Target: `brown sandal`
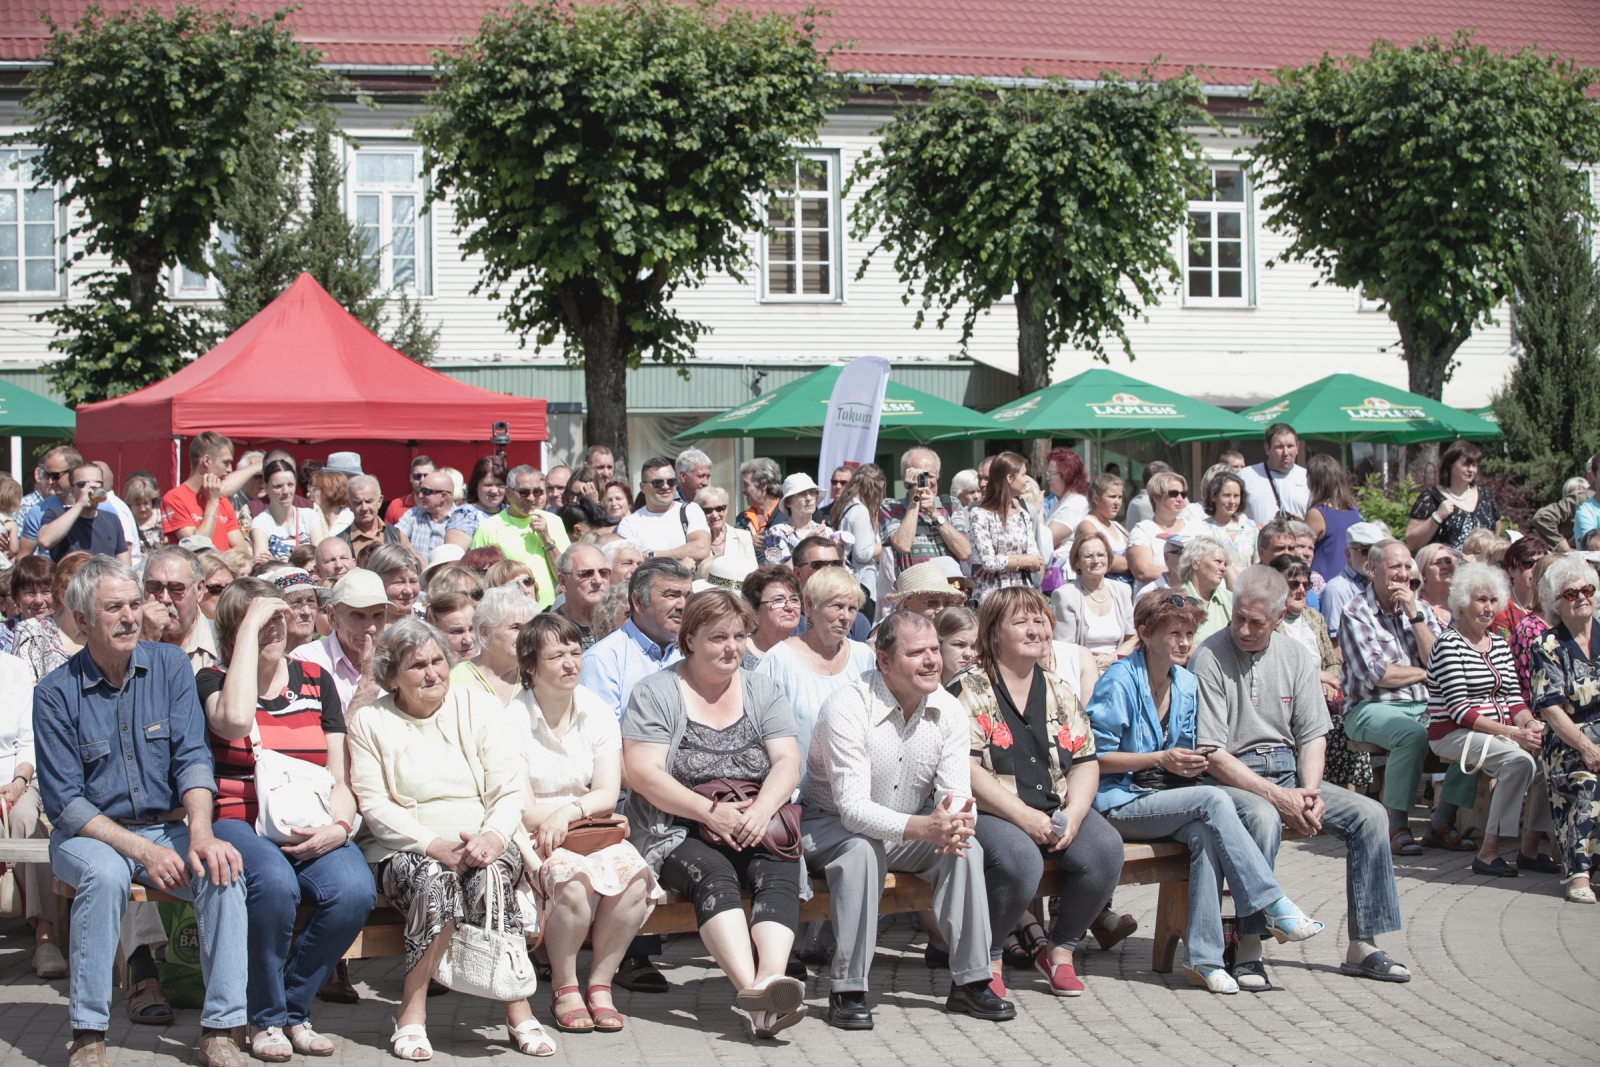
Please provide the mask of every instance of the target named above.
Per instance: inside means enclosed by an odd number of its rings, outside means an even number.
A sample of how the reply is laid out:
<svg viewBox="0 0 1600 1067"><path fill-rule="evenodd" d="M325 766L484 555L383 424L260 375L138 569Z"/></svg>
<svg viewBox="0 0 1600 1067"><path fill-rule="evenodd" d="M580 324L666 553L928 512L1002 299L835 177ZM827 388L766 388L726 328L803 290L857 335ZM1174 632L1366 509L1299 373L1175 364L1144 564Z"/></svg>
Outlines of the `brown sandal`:
<svg viewBox="0 0 1600 1067"><path fill-rule="evenodd" d="M595 991L603 991L610 994L612 988L607 985L591 985L586 996L586 1003L593 1020L594 1028L597 1032L616 1032L625 1028L625 1018L612 1006L596 1006L592 1000Z"/></svg>
<svg viewBox="0 0 1600 1067"><path fill-rule="evenodd" d="M1098 943L1102 951L1108 951L1138 929L1138 924L1135 918L1129 914L1122 914L1118 925L1111 929L1107 929L1099 924L1091 926L1090 931Z"/></svg>
<svg viewBox="0 0 1600 1067"><path fill-rule="evenodd" d="M175 1020L175 1013L164 997L158 978L149 978L129 986L127 997L127 1015L135 1023L149 1025L171 1025Z"/></svg>
<svg viewBox="0 0 1600 1067"><path fill-rule="evenodd" d="M1465 837L1454 827L1449 827L1441 834L1430 826L1421 839L1421 844L1430 848L1440 848L1457 852L1476 851L1479 846L1477 842Z"/></svg>
<svg viewBox="0 0 1600 1067"><path fill-rule="evenodd" d="M1422 855L1423 847L1416 841L1408 827L1397 827L1390 831L1391 854L1395 856L1413 856Z"/></svg>

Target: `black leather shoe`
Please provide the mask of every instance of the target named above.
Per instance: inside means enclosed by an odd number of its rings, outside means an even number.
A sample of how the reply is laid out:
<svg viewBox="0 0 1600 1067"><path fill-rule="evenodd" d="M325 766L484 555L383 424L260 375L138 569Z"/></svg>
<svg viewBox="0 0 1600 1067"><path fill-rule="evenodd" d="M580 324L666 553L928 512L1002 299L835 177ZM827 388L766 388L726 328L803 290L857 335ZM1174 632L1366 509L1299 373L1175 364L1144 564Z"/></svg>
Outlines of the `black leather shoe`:
<svg viewBox="0 0 1600 1067"><path fill-rule="evenodd" d="M1561 873L1562 869L1559 863L1555 862L1551 857L1543 853L1539 853L1535 858L1519 852L1516 861L1516 866L1521 870L1528 870L1550 874Z"/></svg>
<svg viewBox="0 0 1600 1067"><path fill-rule="evenodd" d="M1006 1021L1015 1018L1016 1012L1014 1004L997 996L986 980L963 985L952 984L946 1003L947 1011L964 1013L980 1019L995 1021Z"/></svg>
<svg viewBox="0 0 1600 1067"><path fill-rule="evenodd" d="M669 991L670 984L647 956L626 956L623 960L614 977L615 984L633 992L646 993L665 993Z"/></svg>
<svg viewBox="0 0 1600 1067"><path fill-rule="evenodd" d="M796 956L791 956L786 965L786 976L797 979L803 982L807 980L809 976L806 963Z"/></svg>
<svg viewBox="0 0 1600 1067"><path fill-rule="evenodd" d="M1497 857L1490 863L1486 863L1480 859L1475 857L1471 864L1471 870L1476 874L1500 877L1517 877L1519 873L1516 867L1511 866L1501 857Z"/></svg>
<svg viewBox="0 0 1600 1067"><path fill-rule="evenodd" d="M845 1030L872 1030L874 1025L872 1015L867 1005L865 992L857 991L849 991L837 993L830 993L826 1015L826 1020L830 1026Z"/></svg>

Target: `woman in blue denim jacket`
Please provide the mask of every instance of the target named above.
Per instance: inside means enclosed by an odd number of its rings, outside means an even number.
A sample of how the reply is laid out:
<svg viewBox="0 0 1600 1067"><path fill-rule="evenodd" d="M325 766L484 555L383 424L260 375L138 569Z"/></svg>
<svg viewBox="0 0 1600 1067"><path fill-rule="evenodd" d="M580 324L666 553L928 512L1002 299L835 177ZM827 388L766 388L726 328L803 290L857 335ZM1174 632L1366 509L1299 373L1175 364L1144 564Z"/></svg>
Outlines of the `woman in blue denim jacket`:
<svg viewBox="0 0 1600 1067"><path fill-rule="evenodd" d="M1195 599L1165 589L1146 592L1135 605L1134 619L1140 649L1109 667L1097 684L1089 706L1101 776L1094 807L1128 840L1176 839L1190 848L1189 919L1184 937L1188 980L1215 993L1237 993L1241 987L1254 990L1268 988L1259 962L1239 964L1231 976L1224 965L1220 902L1222 878L1226 876L1239 914L1263 909L1278 941L1303 941L1322 929L1283 895L1269 864L1240 822L1231 799L1217 787L1187 784L1207 770L1207 754L1195 748L1196 678L1185 668L1206 609Z"/></svg>

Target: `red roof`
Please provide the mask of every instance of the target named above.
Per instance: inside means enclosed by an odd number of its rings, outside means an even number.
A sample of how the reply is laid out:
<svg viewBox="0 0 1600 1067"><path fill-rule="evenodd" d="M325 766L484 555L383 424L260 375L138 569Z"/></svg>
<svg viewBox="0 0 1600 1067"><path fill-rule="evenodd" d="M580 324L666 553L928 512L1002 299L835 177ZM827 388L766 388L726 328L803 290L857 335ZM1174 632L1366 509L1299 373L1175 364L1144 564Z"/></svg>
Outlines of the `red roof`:
<svg viewBox="0 0 1600 1067"><path fill-rule="evenodd" d="M1475 29L1477 42L1499 49L1530 45L1600 67L1600 11L1593 0L1137 0L831 0L827 38L854 41L835 66L874 74L1019 76L1029 74L1092 78L1106 68L1135 69L1160 54L1176 66L1204 65L1213 84L1245 85L1283 65L1306 63L1324 54L1364 53L1376 38L1406 44L1428 35L1447 37L1457 29ZM301 40L326 52L328 62L340 65L426 66L433 48L447 48L473 32L489 3L484 0L311 0L288 17ZM0 60L34 59L48 33L36 14L43 10L59 24L71 23L87 9L91 0L15 0L0 7ZM238 10L268 14L282 0L237 0ZM763 0L745 0L760 7L802 7ZM104 10L129 6L126 0L102 0ZM169 10L174 0L157 0L157 5Z"/></svg>

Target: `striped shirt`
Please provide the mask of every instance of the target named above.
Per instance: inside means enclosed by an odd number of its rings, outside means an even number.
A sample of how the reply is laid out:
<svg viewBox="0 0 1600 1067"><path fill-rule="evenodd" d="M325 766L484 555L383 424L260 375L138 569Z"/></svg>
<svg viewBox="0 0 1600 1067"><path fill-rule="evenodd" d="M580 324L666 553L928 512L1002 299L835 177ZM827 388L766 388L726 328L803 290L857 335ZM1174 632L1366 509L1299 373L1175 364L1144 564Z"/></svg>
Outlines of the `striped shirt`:
<svg viewBox="0 0 1600 1067"><path fill-rule="evenodd" d="M1510 725L1516 715L1528 709L1521 695L1513 659L1505 641L1491 630L1488 634L1489 646L1487 651L1476 650L1459 631L1453 627L1445 629L1434 645L1427 666L1428 709L1429 717L1428 738L1437 741L1460 729L1471 729L1478 718L1485 717Z"/></svg>
<svg viewBox="0 0 1600 1067"><path fill-rule="evenodd" d="M329 676L316 663L288 659L289 679L284 689L278 696L258 698L256 720L263 748L320 766L327 765L327 733L344 733L346 729L339 696ZM208 730L216 777L215 819L233 818L254 822L258 814L254 776L255 764L250 737L227 740ZM206 667L196 675L196 685L202 708L212 694L220 694L226 673L217 667Z"/></svg>

